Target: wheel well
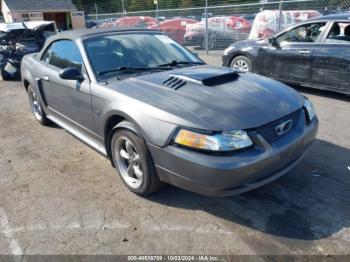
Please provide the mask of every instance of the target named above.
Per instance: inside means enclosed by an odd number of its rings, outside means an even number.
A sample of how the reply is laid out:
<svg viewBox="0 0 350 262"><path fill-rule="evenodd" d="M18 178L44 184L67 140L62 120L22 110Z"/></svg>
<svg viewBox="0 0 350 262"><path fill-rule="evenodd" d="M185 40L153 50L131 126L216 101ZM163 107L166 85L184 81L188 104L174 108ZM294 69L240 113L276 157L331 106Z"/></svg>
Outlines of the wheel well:
<svg viewBox="0 0 350 262"><path fill-rule="evenodd" d="M30 84L28 80L24 79L23 81L23 85L24 85L26 91L27 91Z"/></svg>
<svg viewBox="0 0 350 262"><path fill-rule="evenodd" d="M232 57L230 63L231 64L235 58L240 57L238 56L243 56L249 59L251 58L245 54L239 53L237 53L233 56Z"/></svg>
<svg viewBox="0 0 350 262"><path fill-rule="evenodd" d="M105 136L105 147L107 152L107 156L110 157L111 155L110 141L111 137L111 132L113 128L121 122L125 120L125 118L119 115L112 115L107 121L105 127L104 138Z"/></svg>

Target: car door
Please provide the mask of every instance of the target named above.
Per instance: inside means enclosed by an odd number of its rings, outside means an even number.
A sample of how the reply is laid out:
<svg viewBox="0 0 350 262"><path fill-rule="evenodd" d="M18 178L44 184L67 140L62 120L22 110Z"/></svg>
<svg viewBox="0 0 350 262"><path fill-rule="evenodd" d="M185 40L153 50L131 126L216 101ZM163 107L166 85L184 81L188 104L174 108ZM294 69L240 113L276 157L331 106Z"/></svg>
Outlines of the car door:
<svg viewBox="0 0 350 262"><path fill-rule="evenodd" d="M41 60L43 67L40 78L41 87L42 91L42 95L49 110L58 117L72 125L72 124L83 129L91 129L93 125L91 109L91 100L90 83L86 73L85 73L83 61L78 47L72 40L59 40L52 43L44 53ZM61 70L69 67L75 67L82 71L85 76L85 81L65 80L60 78L59 73Z"/></svg>
<svg viewBox="0 0 350 262"><path fill-rule="evenodd" d="M313 50L311 64L311 78L312 86L316 88L327 89L346 93L350 93L350 50L350 21L336 21L330 25L330 29L318 47Z"/></svg>
<svg viewBox="0 0 350 262"><path fill-rule="evenodd" d="M289 83L296 84L310 85L311 83L310 79L311 67L311 55L312 51L319 40L326 25L326 22L313 22L299 25L276 36L273 40L271 45L269 45L262 50L264 58L263 74L269 77Z"/></svg>

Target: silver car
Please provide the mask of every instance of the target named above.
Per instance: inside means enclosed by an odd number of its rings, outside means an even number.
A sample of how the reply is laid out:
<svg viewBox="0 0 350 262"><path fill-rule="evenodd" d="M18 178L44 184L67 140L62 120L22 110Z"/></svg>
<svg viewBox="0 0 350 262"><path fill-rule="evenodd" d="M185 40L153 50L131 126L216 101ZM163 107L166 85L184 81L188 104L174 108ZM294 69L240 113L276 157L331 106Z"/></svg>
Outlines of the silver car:
<svg viewBox="0 0 350 262"><path fill-rule="evenodd" d="M67 31L49 39L41 52L25 56L22 62L21 73L24 86L29 96L30 105L36 119L44 125L54 122L109 159L125 184L134 193L144 195L157 191L165 182L188 190L211 196L224 196L241 193L259 187L276 179L291 170L301 159L304 153L316 136L318 123L314 107L310 101L286 85L264 77L227 68L208 66L195 55L163 34L153 30L98 30Z"/></svg>

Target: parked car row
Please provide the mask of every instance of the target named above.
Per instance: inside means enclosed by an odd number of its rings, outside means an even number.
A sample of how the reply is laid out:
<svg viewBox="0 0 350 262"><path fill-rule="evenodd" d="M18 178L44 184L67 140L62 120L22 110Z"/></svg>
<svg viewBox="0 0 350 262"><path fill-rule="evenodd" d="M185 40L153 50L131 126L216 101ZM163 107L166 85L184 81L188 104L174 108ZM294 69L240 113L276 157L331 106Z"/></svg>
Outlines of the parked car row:
<svg viewBox="0 0 350 262"><path fill-rule="evenodd" d="M113 20L109 19L101 23L98 27L107 28L116 27L123 28L134 27L139 28L158 29L163 32L164 32L172 38L182 44L193 45L197 45L205 47L205 20L200 21L188 18L177 18L167 19L164 21L157 23L156 19L146 16L126 16ZM247 20L241 17L231 16L219 16L217 17L211 17L208 19L209 39L209 48L211 49L219 45L226 47L232 42L247 39L251 29L251 23Z"/></svg>
<svg viewBox="0 0 350 262"><path fill-rule="evenodd" d="M181 44L185 44L185 37L186 31L189 25L193 25L199 22L193 19L181 18L174 18L176 19L172 19L166 20L164 21L159 24L159 28L157 24L147 27L150 29L158 29L163 32L165 33L174 40Z"/></svg>
<svg viewBox="0 0 350 262"><path fill-rule="evenodd" d="M111 18L100 21L100 24L97 26L100 28L110 28L114 27L131 28L131 27L136 28L146 28L155 25L157 25L157 21L155 18L148 16L122 16L124 17L117 18L115 19Z"/></svg>
<svg viewBox="0 0 350 262"><path fill-rule="evenodd" d="M231 16L225 16L221 17L212 17L208 19L208 48L212 49L218 46L222 46L227 47L230 43L234 42L247 39L251 30L251 23L247 20L241 17ZM184 36L184 40L186 44L193 45L198 45L205 48L205 28L206 24L205 20L201 20L203 21L193 24L187 25L186 29L186 33Z"/></svg>
<svg viewBox="0 0 350 262"><path fill-rule="evenodd" d="M275 33L292 25L317 16L321 15L319 12L311 10L293 11L282 11L281 13L277 10L266 10L255 15L241 14L233 16L215 16L212 14L208 14L208 48L213 49L219 47L226 47L233 42L249 39L267 38ZM155 18L147 16L126 16L115 19L109 18L100 23L99 27L107 28L114 27L131 27L157 29L168 34L172 38L182 44L198 46L206 48L205 35L206 22L203 16L200 21L193 19L197 17L186 18L182 17L171 18L169 19L163 18L158 24Z"/></svg>

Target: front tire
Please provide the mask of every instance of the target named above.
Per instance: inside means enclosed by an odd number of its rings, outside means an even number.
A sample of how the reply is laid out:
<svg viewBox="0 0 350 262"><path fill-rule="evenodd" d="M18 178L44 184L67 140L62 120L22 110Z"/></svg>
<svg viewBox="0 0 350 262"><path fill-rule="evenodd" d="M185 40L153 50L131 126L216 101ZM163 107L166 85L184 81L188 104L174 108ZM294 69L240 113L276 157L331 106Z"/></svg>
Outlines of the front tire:
<svg viewBox="0 0 350 262"><path fill-rule="evenodd" d="M163 186L163 182L160 181L155 169L151 156L143 139L131 131L124 129L117 129L114 133L111 140L111 144L112 160L123 182L129 190L138 195L143 196L148 195L159 190Z"/></svg>
<svg viewBox="0 0 350 262"><path fill-rule="evenodd" d="M29 85L27 89L28 96L31 110L36 120L42 125L47 125L51 124L51 122L47 117L44 111L40 102L39 98L32 87Z"/></svg>
<svg viewBox="0 0 350 262"><path fill-rule="evenodd" d="M245 56L236 56L232 61L230 65L231 68L244 72L252 72L252 64L250 59Z"/></svg>
<svg viewBox="0 0 350 262"><path fill-rule="evenodd" d="M8 81L12 80L12 78L10 74L6 71L3 69L1 71L1 76L3 80L4 81Z"/></svg>

